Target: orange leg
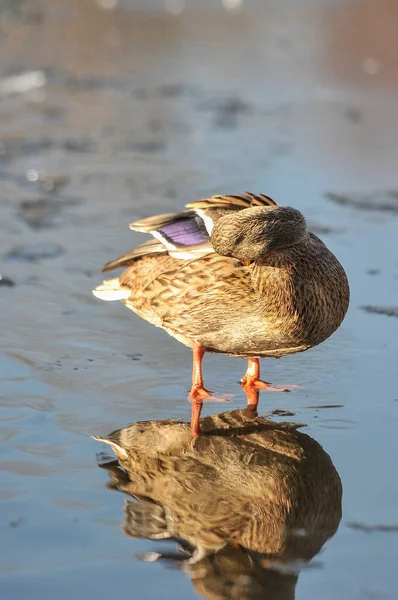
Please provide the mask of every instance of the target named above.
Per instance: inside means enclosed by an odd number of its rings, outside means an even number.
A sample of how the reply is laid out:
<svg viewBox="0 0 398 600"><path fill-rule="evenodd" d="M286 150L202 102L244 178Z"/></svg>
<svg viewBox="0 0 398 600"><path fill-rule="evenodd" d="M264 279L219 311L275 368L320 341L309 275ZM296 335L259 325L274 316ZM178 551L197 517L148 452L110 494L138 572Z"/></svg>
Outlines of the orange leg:
<svg viewBox="0 0 398 600"><path fill-rule="evenodd" d="M267 382L260 380L260 366L258 358L249 358L247 370L244 376L241 380L242 387L248 393L250 389L265 389L269 391L286 392L291 391L287 388L273 387Z"/></svg>
<svg viewBox="0 0 398 600"><path fill-rule="evenodd" d="M190 396L192 400L201 401L211 396L212 392L205 389L203 385L202 362L205 352L200 345L196 345L193 349L193 360L192 383L192 387L190 392Z"/></svg>
<svg viewBox="0 0 398 600"><path fill-rule="evenodd" d="M203 401L207 400L219 402L227 402L229 398L218 398L213 396L211 391L205 389L203 385L202 362L205 352L199 344L193 347L193 359L192 386L189 395L192 403L191 420L191 432L193 437L200 435L200 424L199 424Z"/></svg>
<svg viewBox="0 0 398 600"><path fill-rule="evenodd" d="M193 360L192 383L192 387L189 395L192 401L191 424L191 432L193 437L200 435L200 416L203 404L203 400L210 397L212 393L204 388L203 383L202 362L205 352L199 344L193 347Z"/></svg>

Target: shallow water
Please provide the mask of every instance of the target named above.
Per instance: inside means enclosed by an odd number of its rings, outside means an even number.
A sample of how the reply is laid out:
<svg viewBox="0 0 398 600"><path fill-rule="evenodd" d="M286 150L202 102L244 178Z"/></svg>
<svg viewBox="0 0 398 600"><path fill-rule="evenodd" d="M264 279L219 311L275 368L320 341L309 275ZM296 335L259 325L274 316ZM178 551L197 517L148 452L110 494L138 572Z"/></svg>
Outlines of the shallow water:
<svg viewBox="0 0 398 600"><path fill-rule="evenodd" d="M96 454L104 449L89 436L103 435L141 419L189 418L190 352L161 331L138 319L121 305L99 302L90 293L101 279L100 267L142 239L126 226L137 217L172 210L204 195L245 190L261 191L302 210L313 227L343 263L351 282L352 298L349 314L337 334L316 349L278 361L263 360L263 376L277 385L297 382L301 387L286 395L262 394L259 410L263 416L278 408L295 414L274 418L307 424L303 431L320 443L330 456L343 484L343 514L339 529L314 560L315 567L301 570L296 589L296 599L397 598L395 567L398 545L398 486L396 474L398 403L397 373L398 213L398 183L396 170L398 106L396 38L398 8L395 1L286 3L243 3L242 11L195 9L194 1L179 16L159 10L143 13L138 3L125 1L106 11L107 2L1 2L0 105L0 235L1 241L0 434L1 587L6 598L104 598L115 592L141 598L197 598L186 570L165 568L164 562L142 563L135 556L151 552L175 553L175 543L131 538L122 533L124 497L106 489L107 472L97 467ZM237 383L246 365L240 360L218 356L205 358L205 383L219 394L234 393L227 410L244 407L245 397ZM203 414L220 411L220 406L208 404Z"/></svg>

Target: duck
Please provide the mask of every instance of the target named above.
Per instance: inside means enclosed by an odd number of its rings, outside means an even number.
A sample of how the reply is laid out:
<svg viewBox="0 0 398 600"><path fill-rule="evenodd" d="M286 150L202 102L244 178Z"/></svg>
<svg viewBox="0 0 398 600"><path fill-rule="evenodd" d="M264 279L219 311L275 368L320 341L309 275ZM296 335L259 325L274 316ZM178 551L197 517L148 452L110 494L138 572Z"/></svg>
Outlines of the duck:
<svg viewBox="0 0 398 600"><path fill-rule="evenodd" d="M189 424L175 419L140 421L96 439L109 445L117 456L117 462L100 464L109 472L108 488L127 494L124 515L124 531L133 538L176 541L183 549L183 557L173 556L175 560L183 561L197 591L209 598L264 598L293 598L299 570L317 554L339 526L342 512L342 484L331 458L317 441L300 430L302 423L278 422L266 416L259 416L254 409L240 409L206 416L201 420L203 435L192 439ZM231 594L231 584L237 592Z"/></svg>
<svg viewBox="0 0 398 600"><path fill-rule="evenodd" d="M274 387L260 378L260 359L266 357L276 358L308 350L329 338L340 326L348 309L350 292L346 273L337 258L315 234L308 231L304 215L295 208L279 204L267 195L246 192L238 195L218 195L187 204L183 212L162 214L145 218L130 224L131 230L151 234L151 238L103 267L103 272L125 267L120 277L106 280L92 292L96 297L106 301L118 300L135 313L193 350L192 384L189 395L191 402L191 430L193 438L200 435L200 416L204 400L218 399L204 386L202 364L205 353L217 353L248 359L247 369L241 381L244 390L265 389L269 391L286 391L290 389Z"/></svg>

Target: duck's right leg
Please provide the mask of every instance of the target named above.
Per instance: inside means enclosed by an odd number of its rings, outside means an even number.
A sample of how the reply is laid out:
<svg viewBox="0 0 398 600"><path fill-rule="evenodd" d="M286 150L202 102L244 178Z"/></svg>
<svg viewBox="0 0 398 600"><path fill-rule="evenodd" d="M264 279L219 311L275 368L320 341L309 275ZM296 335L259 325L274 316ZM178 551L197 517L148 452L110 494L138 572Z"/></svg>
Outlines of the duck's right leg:
<svg viewBox="0 0 398 600"><path fill-rule="evenodd" d="M258 358L248 358L248 366L245 374L241 380L241 383L244 390L247 391L254 388L257 389L264 389L269 391L286 392L291 390L287 388L273 387L270 383L262 381L260 378L260 366Z"/></svg>

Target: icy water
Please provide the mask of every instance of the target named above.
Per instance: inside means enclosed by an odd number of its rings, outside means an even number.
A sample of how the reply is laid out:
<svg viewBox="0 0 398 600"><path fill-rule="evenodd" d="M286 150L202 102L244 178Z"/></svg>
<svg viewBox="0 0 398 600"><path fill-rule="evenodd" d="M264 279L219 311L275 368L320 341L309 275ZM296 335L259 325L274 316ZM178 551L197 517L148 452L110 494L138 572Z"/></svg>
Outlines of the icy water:
<svg viewBox="0 0 398 600"><path fill-rule="evenodd" d="M162 2L26 1L1 1L0 42L0 236L1 242L0 433L1 443L0 513L1 597L9 599L104 599L112 595L142 599L236 598L321 599L388 599L397 597L398 507L398 386L397 381L398 315L398 58L396 47L398 8L396 1L271 3L237 3L195 2ZM303 475L302 481L315 490L321 476L343 489L341 522L338 492L325 508L324 490L318 494L328 526L301 557L314 559L310 564L261 564L268 574L257 577L252 557L220 554L208 560L217 578L200 562L193 566L173 541L148 539L150 529L130 528L131 536L122 531L126 493L108 490L109 473L97 465L97 453L112 450L92 439L140 420L189 419L190 351L119 305L96 300L90 292L101 280L100 267L143 239L128 230L128 222L153 213L173 211L195 199L217 193L245 191L262 192L303 211L310 225L337 255L348 273L353 297L348 315L339 331L323 345L300 355L263 362L263 377L277 385L295 383L301 386L288 394L261 394L259 413L273 420L305 424L300 431L320 444L327 469ZM205 383L219 394L235 394L228 406L206 404L203 415L245 407L245 398L238 382L246 366L243 360L208 355L204 360ZM311 509L304 501L299 507L312 526ZM179 501L189 509L182 485ZM112 465L110 474L116 480L121 471ZM208 498L219 501L215 487ZM287 491L283 501L295 503ZM202 529L212 533L210 521Z"/></svg>

